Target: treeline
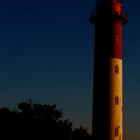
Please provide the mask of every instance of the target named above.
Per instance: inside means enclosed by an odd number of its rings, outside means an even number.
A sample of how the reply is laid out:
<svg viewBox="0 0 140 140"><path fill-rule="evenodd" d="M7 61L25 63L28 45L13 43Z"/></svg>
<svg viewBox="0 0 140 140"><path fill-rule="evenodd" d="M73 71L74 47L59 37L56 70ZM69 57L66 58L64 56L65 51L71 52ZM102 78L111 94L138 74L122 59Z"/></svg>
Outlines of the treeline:
<svg viewBox="0 0 140 140"><path fill-rule="evenodd" d="M28 140L29 139L34 140L32 139L43 140L58 140L56 139L65 140L91 140L91 136L88 132L87 129L80 127L73 130L72 127L72 122L71 122L67 119L63 119L63 114L62 109L58 109L56 105L40 104L32 103L31 99L30 101L19 103L16 108L12 110L6 107L1 107L0 110L0 136L5 139L9 138L15 140L13 139L17 139L19 140L24 139Z"/></svg>

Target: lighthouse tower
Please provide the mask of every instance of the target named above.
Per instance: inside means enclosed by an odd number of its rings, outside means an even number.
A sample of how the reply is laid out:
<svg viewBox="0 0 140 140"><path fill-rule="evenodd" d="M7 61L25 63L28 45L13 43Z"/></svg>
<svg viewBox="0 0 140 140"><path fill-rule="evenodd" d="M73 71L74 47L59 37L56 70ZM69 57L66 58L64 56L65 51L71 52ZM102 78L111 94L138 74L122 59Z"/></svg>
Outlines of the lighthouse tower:
<svg viewBox="0 0 140 140"><path fill-rule="evenodd" d="M123 131L122 118L123 110L122 103L123 105L122 90L122 29L123 25L127 22L127 17L125 13L123 11L123 4L122 0L97 0L96 5L96 13L95 15L91 15L90 20L94 25L95 23L95 43L94 66L94 83L93 106L93 124L92 126L93 140L123 140L123 134L122 129Z"/></svg>

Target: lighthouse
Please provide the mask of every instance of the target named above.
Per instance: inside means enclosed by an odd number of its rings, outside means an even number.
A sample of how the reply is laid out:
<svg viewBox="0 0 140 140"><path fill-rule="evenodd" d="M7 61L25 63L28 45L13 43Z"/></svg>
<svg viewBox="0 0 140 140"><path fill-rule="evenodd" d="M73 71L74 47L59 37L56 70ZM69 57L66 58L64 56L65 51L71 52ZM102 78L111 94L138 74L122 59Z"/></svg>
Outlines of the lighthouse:
<svg viewBox="0 0 140 140"><path fill-rule="evenodd" d="M122 90L123 92L122 75L122 30L123 26L127 21L127 17L123 10L123 0L96 0L96 12L90 16L91 23L95 25L95 40L94 63L94 75L93 98L93 119L92 128L93 140L123 140L123 97Z"/></svg>

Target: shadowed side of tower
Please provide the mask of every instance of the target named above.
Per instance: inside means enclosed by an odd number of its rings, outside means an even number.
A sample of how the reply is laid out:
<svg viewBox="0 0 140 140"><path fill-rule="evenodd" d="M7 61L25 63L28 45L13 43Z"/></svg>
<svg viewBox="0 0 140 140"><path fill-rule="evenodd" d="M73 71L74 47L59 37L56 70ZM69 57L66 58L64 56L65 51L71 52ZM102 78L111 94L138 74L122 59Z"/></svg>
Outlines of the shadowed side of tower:
<svg viewBox="0 0 140 140"><path fill-rule="evenodd" d="M94 85L93 108L93 123L92 127L93 139L96 140L122 140L122 99L122 44L122 28L123 24L127 22L127 17L123 14L122 9L122 1L120 0L103 0L96 3L96 15L94 15L90 17L90 21L94 24L95 24L95 43L94 66Z"/></svg>

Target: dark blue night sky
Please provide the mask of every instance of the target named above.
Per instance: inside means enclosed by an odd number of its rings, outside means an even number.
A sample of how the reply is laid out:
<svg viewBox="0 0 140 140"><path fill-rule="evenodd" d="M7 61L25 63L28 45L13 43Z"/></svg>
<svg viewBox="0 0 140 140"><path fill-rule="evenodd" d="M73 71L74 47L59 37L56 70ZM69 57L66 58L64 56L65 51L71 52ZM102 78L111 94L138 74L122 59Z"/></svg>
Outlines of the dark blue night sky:
<svg viewBox="0 0 140 140"><path fill-rule="evenodd" d="M95 0L11 0L1 0L0 3L0 105L9 106L14 107L19 102L24 101L30 98L35 102L52 104L56 103L61 108L63 108L64 116L70 118L73 122L74 126L79 126L81 125L91 130L92 104L92 92L93 64L94 42L94 27L89 22L89 15L95 6ZM128 5L123 9L127 9L129 17L129 22L125 25L124 30L123 50L124 68L123 72L124 78L124 140L139 140L140 136L139 132L140 126L140 112L139 108L140 104L139 100L140 94L139 95L140 87L140 54L139 56L140 48L140 16L139 1L132 1L128 0L124 3Z"/></svg>

